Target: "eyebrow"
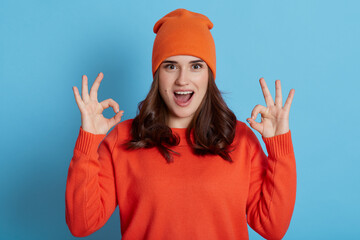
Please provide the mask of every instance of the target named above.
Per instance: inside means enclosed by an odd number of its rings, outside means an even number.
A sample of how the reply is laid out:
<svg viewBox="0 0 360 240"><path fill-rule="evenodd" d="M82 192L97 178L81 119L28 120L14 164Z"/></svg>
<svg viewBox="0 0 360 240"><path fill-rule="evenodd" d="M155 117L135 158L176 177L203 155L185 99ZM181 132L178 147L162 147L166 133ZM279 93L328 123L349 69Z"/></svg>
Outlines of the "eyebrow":
<svg viewBox="0 0 360 240"><path fill-rule="evenodd" d="M176 61L165 60L165 61L162 62L164 63L179 63ZM192 63L205 62L202 60L193 60L195 61L190 61L190 63Z"/></svg>

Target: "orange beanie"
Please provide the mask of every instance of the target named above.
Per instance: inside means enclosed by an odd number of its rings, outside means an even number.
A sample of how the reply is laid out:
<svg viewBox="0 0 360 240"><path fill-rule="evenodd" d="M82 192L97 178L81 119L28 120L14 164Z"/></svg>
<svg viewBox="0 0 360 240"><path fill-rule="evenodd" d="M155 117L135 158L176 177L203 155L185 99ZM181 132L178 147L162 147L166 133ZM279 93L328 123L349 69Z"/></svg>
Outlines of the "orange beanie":
<svg viewBox="0 0 360 240"><path fill-rule="evenodd" d="M168 57L178 55L191 55L200 58L207 63L208 67L212 70L215 80L216 72L216 63L215 44L212 36L209 30L213 28L213 23L204 15L186 10L187 9L178 9L169 13L155 23L153 30L157 35L154 41L152 56L152 72L154 76L157 69L162 62Z"/></svg>

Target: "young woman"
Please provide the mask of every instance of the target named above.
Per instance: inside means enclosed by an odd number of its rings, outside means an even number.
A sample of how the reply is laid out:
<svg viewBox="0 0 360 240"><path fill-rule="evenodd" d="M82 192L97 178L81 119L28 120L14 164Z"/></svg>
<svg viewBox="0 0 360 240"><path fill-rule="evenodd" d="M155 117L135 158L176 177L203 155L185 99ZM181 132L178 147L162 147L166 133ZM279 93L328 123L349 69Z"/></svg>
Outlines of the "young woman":
<svg viewBox="0 0 360 240"><path fill-rule="evenodd" d="M77 88L73 88L76 101L81 113L82 123L69 169L66 191L66 221L72 234L79 237L89 235L103 226L119 204L122 239L248 239L247 224L266 239L282 239L289 225L295 203L296 187L296 171L295 160L289 127L289 112L294 93L292 89L283 106L280 81L276 80L276 96L274 101L263 78L259 79L267 106L256 105L248 121L251 127L260 132L269 156L265 155L256 136L246 124L237 120L232 111L228 108L215 84L216 70L215 46L210 31L213 25L206 16L183 9L178 9L167 14L155 24L154 31L157 35L154 42L152 63L153 79L152 86L145 100L140 103L137 117L120 123L123 112L112 98L98 103L97 92L104 75L99 73L88 94L87 76L82 77L82 98ZM111 119L103 118L102 111L111 106L117 114ZM260 112L261 123L254 121ZM106 134L114 126L113 130Z"/></svg>

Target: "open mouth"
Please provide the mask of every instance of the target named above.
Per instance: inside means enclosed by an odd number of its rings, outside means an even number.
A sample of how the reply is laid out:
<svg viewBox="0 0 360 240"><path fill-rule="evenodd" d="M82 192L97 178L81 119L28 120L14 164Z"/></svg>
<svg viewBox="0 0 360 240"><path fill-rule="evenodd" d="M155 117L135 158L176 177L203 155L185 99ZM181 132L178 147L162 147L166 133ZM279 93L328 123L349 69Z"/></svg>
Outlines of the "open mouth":
<svg viewBox="0 0 360 240"><path fill-rule="evenodd" d="M174 92L175 98L175 102L180 106L187 106L190 102L194 93L193 91L176 91Z"/></svg>

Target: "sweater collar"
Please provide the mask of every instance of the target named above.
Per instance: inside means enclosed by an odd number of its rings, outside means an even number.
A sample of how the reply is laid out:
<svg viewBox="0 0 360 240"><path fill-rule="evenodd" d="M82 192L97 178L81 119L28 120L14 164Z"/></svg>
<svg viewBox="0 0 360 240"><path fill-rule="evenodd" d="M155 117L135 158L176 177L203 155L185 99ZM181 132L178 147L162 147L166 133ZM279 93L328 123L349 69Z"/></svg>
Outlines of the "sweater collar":
<svg viewBox="0 0 360 240"><path fill-rule="evenodd" d="M181 146L188 145L186 138L186 134L187 128L171 128L172 132L178 136L179 136L180 140L180 142L178 146Z"/></svg>

